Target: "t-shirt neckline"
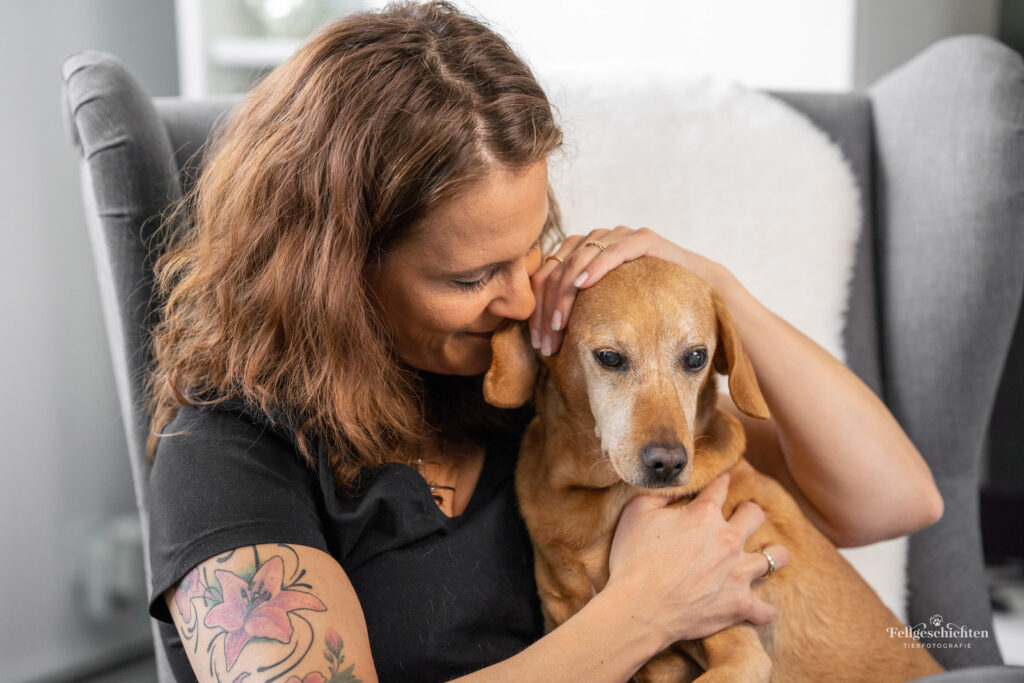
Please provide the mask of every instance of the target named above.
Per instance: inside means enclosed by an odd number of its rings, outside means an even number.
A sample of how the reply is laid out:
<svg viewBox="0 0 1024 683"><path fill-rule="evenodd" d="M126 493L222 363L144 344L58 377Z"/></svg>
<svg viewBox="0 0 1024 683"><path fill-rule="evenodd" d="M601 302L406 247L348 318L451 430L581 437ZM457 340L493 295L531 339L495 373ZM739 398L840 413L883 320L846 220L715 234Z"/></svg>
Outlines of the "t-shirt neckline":
<svg viewBox="0 0 1024 683"><path fill-rule="evenodd" d="M491 443L486 443L485 447L484 460L475 486L467 505L459 515L448 516L437 506L432 493L426 480L413 466L403 462L394 462L389 464L398 466L399 471L406 472L408 476L415 478L415 488L418 494L428 502L432 512L449 525L458 525L472 516L475 511L483 505L487 489L491 489L495 470L495 455Z"/></svg>

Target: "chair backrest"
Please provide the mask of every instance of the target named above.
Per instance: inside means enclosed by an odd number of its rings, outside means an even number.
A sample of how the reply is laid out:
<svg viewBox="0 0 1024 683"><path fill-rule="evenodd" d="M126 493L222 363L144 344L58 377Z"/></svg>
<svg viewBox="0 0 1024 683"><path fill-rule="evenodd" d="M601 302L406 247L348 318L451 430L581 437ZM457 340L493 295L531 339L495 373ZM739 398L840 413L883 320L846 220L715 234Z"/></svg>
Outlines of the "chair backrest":
<svg viewBox="0 0 1024 683"><path fill-rule="evenodd" d="M883 399L929 464L945 502L945 515L938 523L910 537L907 560L908 622L912 627L939 616L945 624L988 632L988 637L971 639L967 648L956 636L921 637L947 669L1002 662L994 634L981 545L978 495L985 438L1024 292L1024 64L1019 54L987 36L960 36L942 40L875 83L864 95L832 96L776 94L803 112L839 144L859 179L867 210L851 290L844 340L848 365Z"/></svg>
<svg viewBox="0 0 1024 683"><path fill-rule="evenodd" d="M207 138L217 117L225 113L238 98L224 98L208 101L188 101L175 98L152 99L125 66L114 56L99 51L86 51L69 56L62 65L64 114L70 140L79 153L83 199L100 291L142 529L147 583L149 578L147 480L148 470L145 448L149 425L143 390L146 370L152 360L147 341L158 307L153 297L153 263L158 255L150 251L161 212L182 194L182 181L190 176L180 172L199 160L192 155ZM173 681L154 623L159 680Z"/></svg>
<svg viewBox="0 0 1024 683"><path fill-rule="evenodd" d="M888 405L930 465L945 502L945 516L936 524L911 537L908 571L911 623L925 623L935 614L950 623L989 631L990 638L974 640L971 648L932 650L947 667L999 660L998 648L992 634L990 602L984 577L978 517L980 470L984 441L1024 289L1024 64L1019 54L987 36L960 36L940 41L869 88L875 131L875 186L883 375Z"/></svg>
<svg viewBox="0 0 1024 683"><path fill-rule="evenodd" d="M841 148L860 181L864 211L844 337L848 363L871 388L884 397L935 472L948 507L944 520L910 539L910 624L916 624L935 614L976 629L991 629L991 614L984 582L977 512L978 468L984 435L1024 286L1024 234L1016 217L1024 216L1024 195L1019 190L1024 173L1021 67L1019 56L991 40L972 38L944 42L882 81L869 94L774 93L824 129ZM144 409L143 382L150 359L147 338L158 306L152 295L152 239L161 211L181 194L197 152L217 120L239 100L238 96L200 101L149 97L128 70L112 55L90 50L70 56L63 64L64 102L71 139L81 155L82 187L143 530L149 576L146 439L149 417ZM947 667L1000 661L993 638L962 650L933 651ZM156 648L162 680L172 680L160 646Z"/></svg>

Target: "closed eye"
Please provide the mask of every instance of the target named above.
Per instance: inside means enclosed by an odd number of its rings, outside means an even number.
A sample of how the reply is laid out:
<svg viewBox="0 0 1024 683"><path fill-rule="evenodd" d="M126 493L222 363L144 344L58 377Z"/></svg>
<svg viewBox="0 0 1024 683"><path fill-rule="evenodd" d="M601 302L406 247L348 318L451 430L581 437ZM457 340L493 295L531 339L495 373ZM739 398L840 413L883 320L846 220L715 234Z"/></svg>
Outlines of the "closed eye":
<svg viewBox="0 0 1024 683"><path fill-rule="evenodd" d="M453 280L452 284L465 291L474 292L481 290L487 283L491 275L488 274L478 280L469 281Z"/></svg>
<svg viewBox="0 0 1024 683"><path fill-rule="evenodd" d="M462 290L469 292L476 292L481 290L495 273L495 269L493 268L480 278L475 280L460 280L456 279L451 281L452 285L457 287ZM528 254L533 252L539 248L541 244L541 238L539 237L528 250Z"/></svg>

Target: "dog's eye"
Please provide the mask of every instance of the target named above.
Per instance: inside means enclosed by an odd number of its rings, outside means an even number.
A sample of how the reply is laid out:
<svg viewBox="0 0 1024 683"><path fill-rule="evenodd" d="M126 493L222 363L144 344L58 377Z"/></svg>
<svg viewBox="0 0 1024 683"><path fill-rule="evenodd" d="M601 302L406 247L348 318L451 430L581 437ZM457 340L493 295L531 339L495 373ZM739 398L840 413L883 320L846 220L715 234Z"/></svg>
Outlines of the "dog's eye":
<svg viewBox="0 0 1024 683"><path fill-rule="evenodd" d="M707 361L707 351L704 349L696 349L687 355L684 360L685 367L690 370L697 370L703 367Z"/></svg>
<svg viewBox="0 0 1024 683"><path fill-rule="evenodd" d="M617 368L623 365L623 359L620 354L613 351L602 350L594 352L595 358L602 364L608 367Z"/></svg>

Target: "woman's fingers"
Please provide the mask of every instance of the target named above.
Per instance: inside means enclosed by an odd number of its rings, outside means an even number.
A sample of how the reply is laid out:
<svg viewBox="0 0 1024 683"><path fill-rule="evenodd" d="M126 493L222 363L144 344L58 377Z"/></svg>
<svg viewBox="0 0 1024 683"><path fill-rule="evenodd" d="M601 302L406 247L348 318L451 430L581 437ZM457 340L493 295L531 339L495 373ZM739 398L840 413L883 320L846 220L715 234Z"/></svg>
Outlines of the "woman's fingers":
<svg viewBox="0 0 1024 683"><path fill-rule="evenodd" d="M703 503L710 504L720 515L726 499L731 473L727 470L707 484L698 494L690 504Z"/></svg>
<svg viewBox="0 0 1024 683"><path fill-rule="evenodd" d="M650 252L652 241L650 237L662 239L646 227L633 230L619 225L615 230L621 230L628 231L629 239L622 239L606 244L607 248L599 252L594 258L590 260L578 280L577 289L585 289L597 282L610 271L622 263L636 259Z"/></svg>
<svg viewBox="0 0 1024 683"><path fill-rule="evenodd" d="M619 226L610 231L595 231L586 238L572 256L575 261L570 268L568 263L561 277L552 309L553 318L552 325L555 329L552 341L553 352L559 350L564 334L564 329L571 314L578 291L595 283L613 268L625 262L638 258L647 252L648 246L641 240L634 238L638 233L625 226Z"/></svg>
<svg viewBox="0 0 1024 683"><path fill-rule="evenodd" d="M543 355L549 355L559 350L578 289L594 283L614 267L628 260L633 260L648 252L650 245L647 237L656 234L646 229L635 231L625 226L618 226L612 230L597 229L584 236L573 235L566 239L555 253L558 259L549 259L555 264L543 273L543 283L539 278L534 280L534 289L537 300L535 314L531 318L531 340L535 336L540 339L538 347Z"/></svg>
<svg viewBox="0 0 1024 683"><path fill-rule="evenodd" d="M544 292L547 288L549 279L558 265L555 255L547 256L547 259L530 278L535 297L535 308L528 321L528 326L532 348L541 349L541 330L544 313Z"/></svg>
<svg viewBox="0 0 1024 683"><path fill-rule="evenodd" d="M763 510L750 500L737 505L727 520L722 513L729 489L731 473L725 472L707 484L692 501L684 505L675 505L677 498L646 495L637 496L626 505L618 521L609 558L610 578L605 590L617 587L644 605L647 614L674 638L693 639L703 637L744 621L757 625L770 623L777 618L776 607L758 597L759 580L772 581L767 576L769 564L760 547L751 545L751 538L766 519ZM762 549L771 556L777 572L787 565L789 559L785 546L769 545ZM753 552L744 551L748 547L758 548Z"/></svg>
<svg viewBox="0 0 1024 683"><path fill-rule="evenodd" d="M746 612L746 621L756 625L768 624L774 621L776 616L776 611L774 607L768 603L755 597L751 599L749 606Z"/></svg>
<svg viewBox="0 0 1024 683"><path fill-rule="evenodd" d="M679 499L667 496L649 495L637 495L626 503L620 515L618 525L628 525L634 523L634 518L640 519L648 512L666 507L678 501Z"/></svg>
<svg viewBox="0 0 1024 683"><path fill-rule="evenodd" d="M602 252L598 247L587 243L609 239L610 231L601 229L593 231L584 237L580 236L575 241L572 249L564 258L564 262L549 281L544 293L544 315L540 332L542 336L541 354L546 355L554 354L560 347L564 332L578 288L575 284L592 259Z"/></svg>
<svg viewBox="0 0 1024 683"><path fill-rule="evenodd" d="M764 547L756 552L748 554L750 569L749 574L753 580L763 578L767 579L770 571L772 573L782 570L788 563L789 559L788 552L784 546L775 544ZM766 553L771 557L774 568L770 567L768 560L764 553Z"/></svg>
<svg viewBox="0 0 1024 683"><path fill-rule="evenodd" d="M776 609L770 604L751 594L751 599L746 611L746 621L756 625L771 623L776 618ZM761 551L749 553L747 558L749 566L753 569L747 574L751 581L764 580L769 580L769 561ZM771 557L774 564L773 572L778 571L788 564L788 552L783 545L773 544L762 549Z"/></svg>
<svg viewBox="0 0 1024 683"><path fill-rule="evenodd" d="M744 575L752 581L780 570L788 564L788 552L784 546L774 544L745 554L743 566ZM755 503L751 501L745 501L736 507L728 523L736 528L742 536L744 546L752 534L759 528L766 518L764 511ZM767 558L771 556L771 564Z"/></svg>
<svg viewBox="0 0 1024 683"><path fill-rule="evenodd" d="M551 254L531 277L531 283L536 299L536 305L528 324L533 347L548 355L553 352L551 348L551 306L554 299L550 294L557 288L561 280L561 274L567 260L584 238L582 235L571 235Z"/></svg>
<svg viewBox="0 0 1024 683"><path fill-rule="evenodd" d="M647 255L664 259L689 269L710 282L721 276L722 266L706 258L676 245L648 228L632 229L626 226L618 226L612 230L598 229L585 235L570 235L531 279L537 303L529 324L532 344L544 355L552 355L560 348L578 291L594 285L611 270L625 262Z"/></svg>
<svg viewBox="0 0 1024 683"><path fill-rule="evenodd" d="M736 506L729 521L730 524L738 529L742 535L744 542L753 534L765 519L765 515L762 509L755 503L751 501L745 501Z"/></svg>

